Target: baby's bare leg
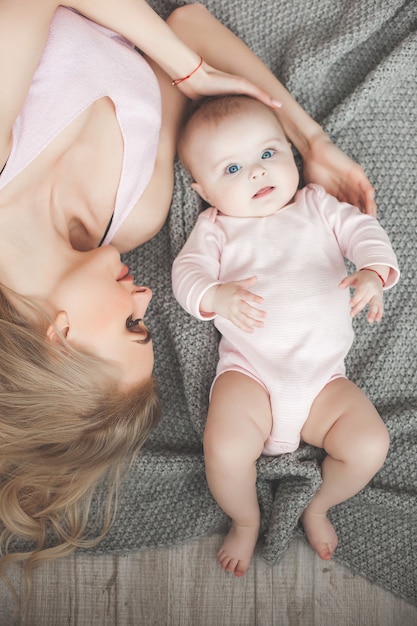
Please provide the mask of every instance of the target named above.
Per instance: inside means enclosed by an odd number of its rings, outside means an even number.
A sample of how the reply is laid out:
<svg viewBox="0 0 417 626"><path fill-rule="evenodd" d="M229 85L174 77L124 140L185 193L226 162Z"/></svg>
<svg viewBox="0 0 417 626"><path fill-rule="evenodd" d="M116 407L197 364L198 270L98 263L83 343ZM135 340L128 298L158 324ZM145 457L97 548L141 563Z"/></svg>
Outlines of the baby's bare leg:
<svg viewBox="0 0 417 626"><path fill-rule="evenodd" d="M384 463L389 446L389 435L384 423L373 405L363 392L353 383L343 378L339 378L328 384L315 399L308 418L301 433L302 439L306 442L325 449L328 455L322 464L322 474L323 482L319 490L302 515L301 520L309 542L322 559L330 559L337 545L337 536L333 527L326 515L329 508L348 499L359 492L372 478Z"/></svg>
<svg viewBox="0 0 417 626"><path fill-rule="evenodd" d="M219 377L214 384L204 437L204 446L207 480L211 491L218 504L232 520L232 526L218 554L219 563L223 569L241 577L247 570L258 538L260 522L260 514L256 490L256 469L255 462L262 452L265 441L269 435L272 421L270 404L268 395L258 383L246 375L236 372L226 372Z"/></svg>

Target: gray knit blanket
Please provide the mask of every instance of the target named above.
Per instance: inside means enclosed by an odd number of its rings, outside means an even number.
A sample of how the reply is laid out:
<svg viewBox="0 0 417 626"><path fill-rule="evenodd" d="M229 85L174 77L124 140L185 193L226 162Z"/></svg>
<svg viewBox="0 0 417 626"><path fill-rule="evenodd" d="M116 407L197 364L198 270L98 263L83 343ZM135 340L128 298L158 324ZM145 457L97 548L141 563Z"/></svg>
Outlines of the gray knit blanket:
<svg viewBox="0 0 417 626"><path fill-rule="evenodd" d="M384 466L361 493L330 511L340 540L334 559L417 606L417 296L417 207L415 197L417 186L417 88L417 0L202 0L203 4L261 57L310 115L322 125L336 144L364 167L377 192L378 218L390 237L399 261L402 276L398 285L386 294L384 320L378 325L369 325L364 314L355 320L356 339L347 361L348 376L367 393L384 419L391 435L391 448ZM116 523L94 552L125 553L148 547L173 545L224 527L228 520L209 494L205 479L202 440L210 387L217 362L218 335L212 323L197 321L185 313L172 297L170 272L173 259L178 254L202 208L183 169L177 163L175 191L168 223L154 240L125 256L137 280L152 287L154 296L146 319L154 338L156 365L163 405L163 417L124 484ZM295 533L302 533L298 523L299 516L320 485L321 451L303 444L296 452L274 458L261 457L258 462L258 492L262 515L262 531L258 549L269 564L278 563ZM181 0L153 0L149 3L165 18Z"/></svg>
<svg viewBox="0 0 417 626"><path fill-rule="evenodd" d="M258 54L314 119L323 126L337 145L364 167L377 192L378 218L390 236L402 272L400 283L386 294L386 310L382 323L370 326L362 314L355 322L356 339L347 361L348 376L368 394L385 421L391 435L391 448L384 467L361 493L331 510L330 517L338 532L339 544L334 559L417 606L417 254L417 139L417 34L417 3L410 0L202 0L207 7ZM170 545L214 531L227 523L227 518L212 499L205 482L202 440L210 387L216 368L218 336L212 324L194 320L181 309L171 294L170 265L184 243L202 207L181 167L177 164L175 191L169 219L162 232L151 242L126 256L138 280L153 287L154 295L147 320L154 337L156 367L163 403L163 418L125 483L116 524L96 551L121 553L151 546ZM270 565L279 561L295 533L300 533L299 516L320 485L321 450L302 445L295 453L258 460L258 491L262 514L262 531L258 549ZM182 2L155 0L151 4L164 17Z"/></svg>
<svg viewBox="0 0 417 626"><path fill-rule="evenodd" d="M391 448L384 467L361 493L331 510L330 517L338 532L339 544L334 559L417 606L417 258L417 139L417 34L417 2L411 0L202 0L205 5L259 55L315 120L323 126L337 145L364 167L377 192L378 218L390 236L402 272L400 283L386 294L386 310L382 323L370 326L362 314L355 322L356 339L347 361L348 376L368 394L385 421L391 435ZM178 305L171 294L170 265L184 243L202 207L181 167L177 164L175 192L168 222L156 239L126 257L139 280L153 287L154 295L147 321L155 337L156 373L160 383L164 415L125 484L117 523L96 550L103 552L125 552L151 546L170 545L216 530L228 520L213 500L205 483L202 441L210 385L216 368L218 336L212 324L191 319ZM259 550L270 564L278 563L295 533L301 533L297 518L320 485L321 451L304 445L295 452L275 458L258 459L258 490L263 522ZM164 17L181 2L155 0L151 4Z"/></svg>

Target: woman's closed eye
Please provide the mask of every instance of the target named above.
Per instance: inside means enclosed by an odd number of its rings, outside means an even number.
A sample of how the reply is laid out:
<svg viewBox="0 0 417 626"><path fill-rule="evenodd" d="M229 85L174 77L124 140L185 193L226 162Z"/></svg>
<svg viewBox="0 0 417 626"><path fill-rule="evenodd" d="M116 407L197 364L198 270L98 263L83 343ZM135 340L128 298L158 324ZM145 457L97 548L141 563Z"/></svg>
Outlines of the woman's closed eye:
<svg viewBox="0 0 417 626"><path fill-rule="evenodd" d="M131 332L139 335L143 335L141 339L135 339L136 343L147 344L151 339L151 334L147 327L144 324L142 318L133 319L133 315L130 315L126 321L126 328Z"/></svg>

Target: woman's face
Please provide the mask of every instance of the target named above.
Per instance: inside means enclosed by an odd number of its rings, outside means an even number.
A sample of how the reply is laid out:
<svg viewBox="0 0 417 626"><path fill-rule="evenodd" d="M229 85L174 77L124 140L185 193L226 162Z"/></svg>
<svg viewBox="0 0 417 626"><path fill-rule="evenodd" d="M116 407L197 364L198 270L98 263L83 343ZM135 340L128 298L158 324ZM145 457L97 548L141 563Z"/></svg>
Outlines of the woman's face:
<svg viewBox="0 0 417 626"><path fill-rule="evenodd" d="M56 313L57 324L73 346L86 350L106 360L115 362L121 369L123 382L127 387L149 378L152 373L154 362L152 343L148 330L142 321L153 294L149 288L136 286L128 272L128 268L121 262L119 253L112 245L104 247L78 254L75 261L62 277L49 299Z"/></svg>

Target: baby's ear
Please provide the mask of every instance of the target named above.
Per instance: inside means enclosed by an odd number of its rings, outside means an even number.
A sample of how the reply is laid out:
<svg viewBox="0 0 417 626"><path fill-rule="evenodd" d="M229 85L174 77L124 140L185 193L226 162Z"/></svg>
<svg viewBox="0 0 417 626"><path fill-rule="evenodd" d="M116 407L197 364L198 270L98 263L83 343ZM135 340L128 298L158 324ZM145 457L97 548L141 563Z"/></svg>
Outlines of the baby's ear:
<svg viewBox="0 0 417 626"><path fill-rule="evenodd" d="M205 194L204 190L200 184L195 182L194 181L191 185L192 189L198 193L202 199L206 201L207 203L211 204L209 199L207 195Z"/></svg>

